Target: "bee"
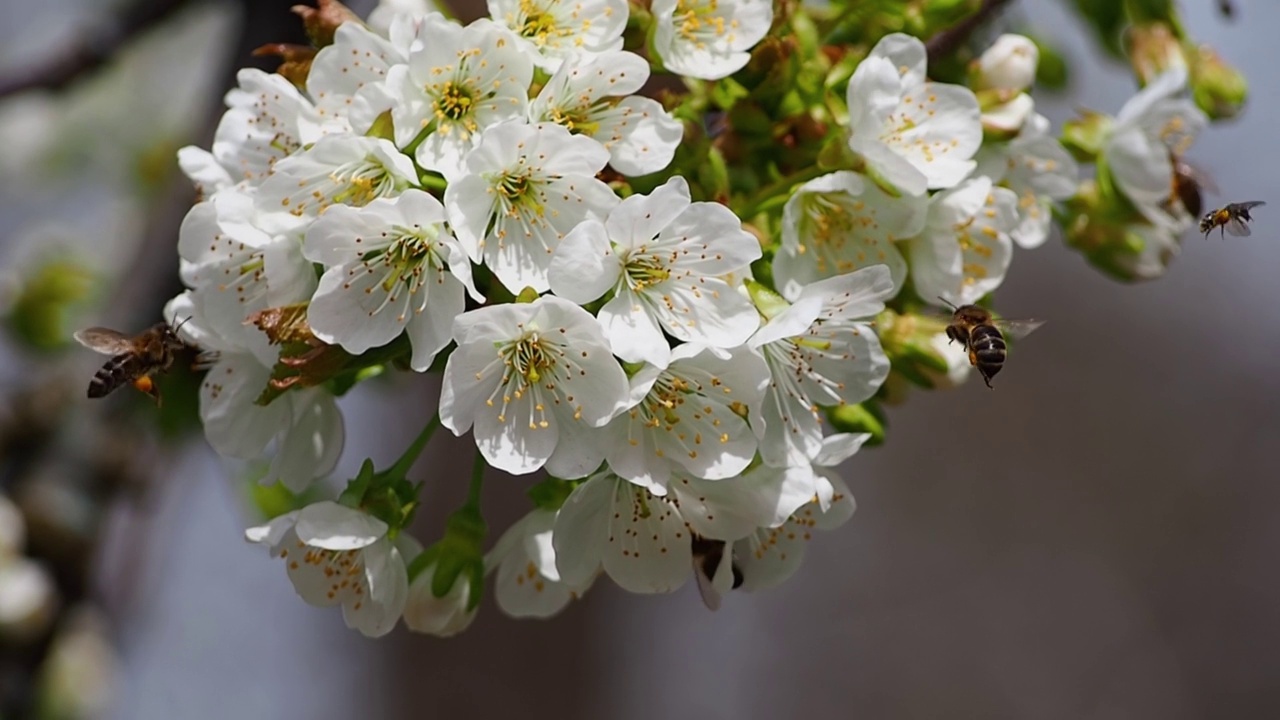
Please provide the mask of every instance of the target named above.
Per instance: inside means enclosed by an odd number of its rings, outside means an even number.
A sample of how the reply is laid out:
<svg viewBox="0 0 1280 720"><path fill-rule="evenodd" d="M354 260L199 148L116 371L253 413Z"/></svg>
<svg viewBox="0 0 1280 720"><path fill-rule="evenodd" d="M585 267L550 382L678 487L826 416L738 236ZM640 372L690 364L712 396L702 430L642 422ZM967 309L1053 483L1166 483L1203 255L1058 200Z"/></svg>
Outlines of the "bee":
<svg viewBox="0 0 1280 720"><path fill-rule="evenodd" d="M127 382L150 396L159 404L161 395L153 380L154 375L167 371L174 361L175 354L186 347L186 343L177 336L177 328L162 321L133 337L108 328L94 327L76 332L74 336L77 341L88 348L111 357L96 373L90 382L87 393L88 398L102 398Z"/></svg>
<svg viewBox="0 0 1280 720"><path fill-rule="evenodd" d="M1222 208L1210 211L1200 221L1199 229L1206 237L1215 228L1222 228L1222 238L1227 233L1241 237L1251 235L1251 231L1246 223L1252 221L1250 214L1251 209L1266 204L1262 201L1251 201L1240 203L1231 203Z"/></svg>
<svg viewBox="0 0 1280 720"><path fill-rule="evenodd" d="M1217 5L1219 13L1226 19L1231 19L1234 17L1235 11L1233 4L1230 0L1217 0Z"/></svg>
<svg viewBox="0 0 1280 720"><path fill-rule="evenodd" d="M957 306L940 297L942 301L953 309L953 314L945 332L951 342L959 341L967 348L971 365L976 366L988 388L992 388L991 379L1002 369L1007 353L1006 337L1013 339L1024 337L1042 325L1044 321L996 319L988 309L973 304Z"/></svg>
<svg viewBox="0 0 1280 720"><path fill-rule="evenodd" d="M1170 192L1162 207L1172 212L1176 202L1181 205L1187 213L1194 217L1199 217L1203 209L1203 191L1207 190L1213 194L1218 192L1216 185L1206 173L1170 151L1169 155L1173 171Z"/></svg>
<svg viewBox="0 0 1280 720"><path fill-rule="evenodd" d="M726 541L712 540L693 533L692 540L693 565L699 591L703 601L707 608L713 611L720 609L721 595L715 584L717 573L721 568L727 547ZM729 569L732 574L732 588L736 589L743 584L744 576L737 562L732 559L732 550Z"/></svg>

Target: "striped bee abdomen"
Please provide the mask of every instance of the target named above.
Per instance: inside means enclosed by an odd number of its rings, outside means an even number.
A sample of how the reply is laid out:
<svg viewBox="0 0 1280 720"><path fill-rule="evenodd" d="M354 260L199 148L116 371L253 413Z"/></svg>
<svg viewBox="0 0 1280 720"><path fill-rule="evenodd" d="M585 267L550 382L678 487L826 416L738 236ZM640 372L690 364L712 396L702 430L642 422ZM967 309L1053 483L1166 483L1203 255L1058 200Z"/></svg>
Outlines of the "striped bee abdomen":
<svg viewBox="0 0 1280 720"><path fill-rule="evenodd" d="M980 325L972 329L970 337L970 345L974 359L974 363L978 368L989 388L991 380L1001 369L1007 353L1007 345L999 329L992 325Z"/></svg>
<svg viewBox="0 0 1280 720"><path fill-rule="evenodd" d="M134 380L140 373L142 363L136 354L130 353L124 353L112 357L100 368L91 380L88 389L88 398L100 398L110 393L122 385Z"/></svg>

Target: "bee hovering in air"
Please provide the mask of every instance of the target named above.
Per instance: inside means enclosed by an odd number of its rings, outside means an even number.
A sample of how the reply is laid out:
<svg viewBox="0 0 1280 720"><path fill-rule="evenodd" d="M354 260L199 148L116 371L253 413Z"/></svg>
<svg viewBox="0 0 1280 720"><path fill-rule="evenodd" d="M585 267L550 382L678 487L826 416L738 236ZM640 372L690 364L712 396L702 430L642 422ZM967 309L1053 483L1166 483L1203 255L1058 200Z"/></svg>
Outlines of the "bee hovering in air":
<svg viewBox="0 0 1280 720"><path fill-rule="evenodd" d="M732 561L732 552L725 541L712 540L693 533L692 545L694 573L702 600L708 609L714 611L719 609L721 602L721 595L714 583L717 572L720 568L727 549L730 554L730 569L732 573L732 588L735 589L741 586L744 580L742 572L736 561Z"/></svg>
<svg viewBox="0 0 1280 720"><path fill-rule="evenodd" d="M159 404L161 395L153 380L154 375L165 372L172 364L176 353L187 346L177 335L177 329L164 322L160 322L133 337L108 328L94 327L79 331L74 334L75 339L86 347L111 357L97 372L90 382L87 394L90 399L104 397L125 383L130 383L137 389L149 395Z"/></svg>
<svg viewBox="0 0 1280 720"><path fill-rule="evenodd" d="M1006 337L1012 339L1024 337L1042 325L1044 321L996 319L988 309L973 304L957 306L940 297L942 301L953 309L953 315L945 330L950 341L959 341L967 348L971 365L976 366L988 388L992 388L991 379L1001 370L1007 355Z"/></svg>
<svg viewBox="0 0 1280 720"><path fill-rule="evenodd" d="M1234 236L1251 236L1251 230L1246 223L1252 221L1249 210L1266 204L1262 201L1250 201L1241 203L1231 203L1222 208L1210 211L1200 221L1199 230L1207 237L1214 228L1222 228L1222 236L1228 233Z"/></svg>

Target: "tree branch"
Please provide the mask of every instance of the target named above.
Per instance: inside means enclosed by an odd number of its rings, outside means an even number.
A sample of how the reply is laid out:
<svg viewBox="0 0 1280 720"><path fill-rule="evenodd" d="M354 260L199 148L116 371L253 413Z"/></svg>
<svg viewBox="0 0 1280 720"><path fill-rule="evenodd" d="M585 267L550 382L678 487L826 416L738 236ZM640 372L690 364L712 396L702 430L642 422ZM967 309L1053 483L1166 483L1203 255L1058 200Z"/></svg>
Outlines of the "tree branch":
<svg viewBox="0 0 1280 720"><path fill-rule="evenodd" d="M930 64L944 56L950 55L958 49L976 29L990 21L1013 0L983 0L981 6L972 14L968 16L955 25L937 33L926 42L927 53Z"/></svg>
<svg viewBox="0 0 1280 720"><path fill-rule="evenodd" d="M0 78L0 98L35 89L58 89L68 85L83 75L105 64L134 38L172 15L175 11L188 4L189 0L140 0L125 8L122 14L112 22L89 33L65 48L62 54L19 71L8 77Z"/></svg>

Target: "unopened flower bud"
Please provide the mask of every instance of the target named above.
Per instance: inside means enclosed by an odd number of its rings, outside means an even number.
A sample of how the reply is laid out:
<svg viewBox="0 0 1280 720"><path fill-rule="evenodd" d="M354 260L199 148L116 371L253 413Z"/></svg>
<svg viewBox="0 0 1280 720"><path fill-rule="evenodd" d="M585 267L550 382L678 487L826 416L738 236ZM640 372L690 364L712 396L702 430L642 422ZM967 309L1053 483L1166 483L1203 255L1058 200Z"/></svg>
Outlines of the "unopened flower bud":
<svg viewBox="0 0 1280 720"><path fill-rule="evenodd" d="M475 618L479 603L470 602L473 596L472 582L465 572L458 574L443 594L437 595L434 589L439 564L433 564L424 570L412 581L403 615L406 626L413 631L444 637L448 637L464 631Z"/></svg>
<svg viewBox="0 0 1280 720"><path fill-rule="evenodd" d="M1201 46L1192 53L1191 85L1192 95L1198 107L1212 119L1230 118L1238 113L1247 99L1248 85L1243 75L1235 68L1224 61L1218 53L1208 46Z"/></svg>
<svg viewBox="0 0 1280 720"><path fill-rule="evenodd" d="M1126 37L1128 53L1133 70L1139 81L1144 86L1166 72L1174 69L1187 67L1185 52L1182 44L1168 25L1159 22L1143 25L1135 25L1130 28Z"/></svg>
<svg viewBox="0 0 1280 720"><path fill-rule="evenodd" d="M1039 56L1039 49L1028 37L1015 34L1003 34L977 59L977 89L990 89L1024 91L1034 83Z"/></svg>

